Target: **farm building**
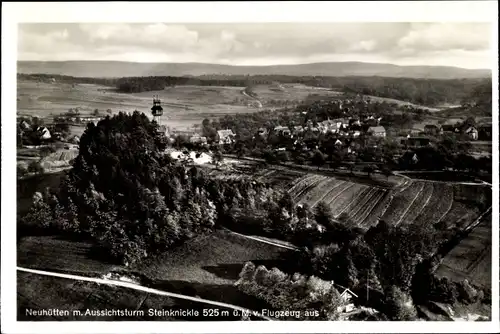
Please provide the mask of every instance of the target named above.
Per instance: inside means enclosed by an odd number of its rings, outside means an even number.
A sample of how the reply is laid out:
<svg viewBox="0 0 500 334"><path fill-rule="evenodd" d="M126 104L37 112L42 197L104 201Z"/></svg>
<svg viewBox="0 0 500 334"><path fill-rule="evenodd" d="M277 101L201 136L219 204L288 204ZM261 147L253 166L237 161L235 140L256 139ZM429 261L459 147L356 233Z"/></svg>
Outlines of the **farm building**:
<svg viewBox="0 0 500 334"><path fill-rule="evenodd" d="M380 137L385 137L386 135L386 131L384 127L382 126L371 126L370 128L369 126L367 133L373 136Z"/></svg>
<svg viewBox="0 0 500 334"><path fill-rule="evenodd" d="M468 127L465 132L469 137L469 138L473 140L477 140L478 138L478 130L474 127Z"/></svg>
<svg viewBox="0 0 500 334"><path fill-rule="evenodd" d="M225 130L221 130L217 131L217 140L219 144L229 144L233 143L235 135L230 128Z"/></svg>

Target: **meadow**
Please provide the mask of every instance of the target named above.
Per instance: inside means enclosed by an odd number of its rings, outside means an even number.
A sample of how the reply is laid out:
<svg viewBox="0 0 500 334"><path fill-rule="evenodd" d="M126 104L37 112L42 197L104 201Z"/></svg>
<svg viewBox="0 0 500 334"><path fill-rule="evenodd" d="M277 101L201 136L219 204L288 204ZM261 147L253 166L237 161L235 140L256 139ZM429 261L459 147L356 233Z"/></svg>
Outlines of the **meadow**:
<svg viewBox="0 0 500 334"><path fill-rule="evenodd" d="M208 118L214 119L229 114L250 113L262 110L253 103L256 99L242 93L245 87L215 86L195 86L189 85L168 87L160 91L135 93L118 93L115 88L91 84L74 84L54 82L43 82L19 79L17 83L17 116L35 116L46 119L50 122L53 117L66 112L71 108L79 110L82 115L91 115L97 108L102 115L112 115L121 111L130 112L137 110L144 112L149 116L153 95L158 95L162 102L164 113L161 123L169 127L173 130L186 130L200 125L203 119ZM338 96L338 92L301 85L287 85L283 91L276 91L272 85L260 85L256 87L257 99L261 101L263 108L274 107L269 100L282 101L297 101L306 99L309 94L319 92L321 96ZM83 132L83 127L73 126L72 132L79 135ZM106 112L111 108L111 113Z"/></svg>

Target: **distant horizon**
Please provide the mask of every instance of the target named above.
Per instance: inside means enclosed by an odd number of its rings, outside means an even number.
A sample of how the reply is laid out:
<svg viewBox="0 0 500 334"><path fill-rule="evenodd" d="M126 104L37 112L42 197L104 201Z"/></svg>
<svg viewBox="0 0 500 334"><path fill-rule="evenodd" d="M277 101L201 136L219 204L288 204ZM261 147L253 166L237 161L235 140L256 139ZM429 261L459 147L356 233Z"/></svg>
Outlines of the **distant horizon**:
<svg viewBox="0 0 500 334"><path fill-rule="evenodd" d="M362 64L385 65L399 67L405 67L452 68L468 70L488 71L492 71L492 69L487 67L469 67L450 65L435 65L407 64L403 65L394 63L386 62L358 61L359 60L345 61L321 61L309 62L287 63L252 64L235 64L211 62L197 62L191 61L185 62L175 61L148 61L118 60L86 59L51 60L42 60L20 59L16 62L58 63L85 62L133 63L144 64L182 64L186 65L190 64L209 65L236 67L261 67L284 66L295 66L321 64L348 63L353 64L357 63Z"/></svg>
<svg viewBox="0 0 500 334"><path fill-rule="evenodd" d="M138 23L23 23L18 25L18 59L24 61L115 61L141 63L193 63L235 66L271 66L325 63L353 62L402 66L443 66L474 70L493 66L491 24L483 22L308 22L230 23L170 23L160 22Z"/></svg>

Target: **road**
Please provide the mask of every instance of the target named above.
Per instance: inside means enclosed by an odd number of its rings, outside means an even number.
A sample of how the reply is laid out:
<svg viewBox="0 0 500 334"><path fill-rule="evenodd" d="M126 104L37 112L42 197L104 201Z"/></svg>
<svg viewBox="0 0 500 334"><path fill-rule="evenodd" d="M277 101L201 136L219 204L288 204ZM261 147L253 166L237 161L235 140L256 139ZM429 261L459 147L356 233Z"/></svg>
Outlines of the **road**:
<svg viewBox="0 0 500 334"><path fill-rule="evenodd" d="M249 239L268 244L281 248L297 251L299 248L295 246L291 245L286 245L285 242L281 243L275 242L257 237L253 236L250 236L238 233L230 230L226 228L223 229L225 230L232 234L237 235L244 238Z"/></svg>
<svg viewBox="0 0 500 334"><path fill-rule="evenodd" d="M124 281L113 280L81 276L68 274L56 273L47 271L30 269L21 267L17 267L18 271L47 276L56 277L75 280L122 287L159 295L201 303L222 307L238 311L247 313L265 320L273 321L274 319L264 316L255 311L234 305L210 300L178 294L141 286L141 285Z"/></svg>

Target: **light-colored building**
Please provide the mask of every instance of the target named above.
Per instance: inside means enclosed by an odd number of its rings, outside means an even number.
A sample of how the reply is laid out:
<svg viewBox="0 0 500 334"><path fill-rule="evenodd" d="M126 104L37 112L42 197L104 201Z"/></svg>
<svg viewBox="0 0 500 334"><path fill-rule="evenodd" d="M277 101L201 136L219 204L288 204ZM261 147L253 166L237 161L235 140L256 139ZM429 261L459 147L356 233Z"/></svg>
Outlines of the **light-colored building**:
<svg viewBox="0 0 500 334"><path fill-rule="evenodd" d="M337 290L342 291L340 295L340 298L342 302L342 305L337 307L337 312L342 313L347 313L352 311L356 308L355 307L353 300L357 298L358 298L358 296L348 288L341 286L337 284L334 284L337 289Z"/></svg>
<svg viewBox="0 0 500 334"><path fill-rule="evenodd" d="M474 127L470 127L464 132L473 140L477 140L478 138L478 132L476 128Z"/></svg>
<svg viewBox="0 0 500 334"><path fill-rule="evenodd" d="M50 131L45 127L39 127L38 126L37 131L40 135L40 138L43 139L47 140L51 138L52 137Z"/></svg>
<svg viewBox="0 0 500 334"><path fill-rule="evenodd" d="M230 144L234 142L235 135L232 131L231 129L224 129L226 130L221 130L217 131L217 140L219 144Z"/></svg>
<svg viewBox="0 0 500 334"><path fill-rule="evenodd" d="M382 126L373 126L368 128L367 133L373 136L380 137L386 137L386 131L384 127Z"/></svg>

